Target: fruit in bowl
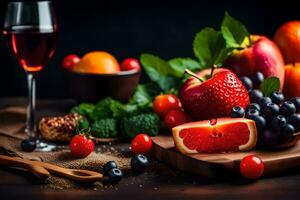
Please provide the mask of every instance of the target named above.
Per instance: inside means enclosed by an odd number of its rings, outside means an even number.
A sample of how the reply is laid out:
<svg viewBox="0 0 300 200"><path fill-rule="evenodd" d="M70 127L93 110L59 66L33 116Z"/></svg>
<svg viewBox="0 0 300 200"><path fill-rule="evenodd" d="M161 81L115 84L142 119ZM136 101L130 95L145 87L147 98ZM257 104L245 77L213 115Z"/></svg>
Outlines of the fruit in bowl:
<svg viewBox="0 0 300 200"><path fill-rule="evenodd" d="M249 96L246 89L242 83L236 75L232 71L223 68L219 68L214 70L213 74L211 76L211 70L209 69L204 70L196 74L192 74L192 77L191 77L185 81L180 90L179 97L181 101L182 105L185 110L192 118L200 120L207 119L229 116L230 112L233 107L238 105L244 108L250 103Z"/></svg>
<svg viewBox="0 0 300 200"><path fill-rule="evenodd" d="M72 70L76 72L82 73L95 74L112 74L120 72L120 67L118 62L115 57L108 53L109 52L99 51L94 51L92 52L86 53L80 60L80 61L73 66Z"/></svg>
<svg viewBox="0 0 300 200"><path fill-rule="evenodd" d="M134 58L127 58L123 60L121 64L121 66L120 66L122 71L135 70L139 71L140 69L141 71L141 67L138 60Z"/></svg>
<svg viewBox="0 0 300 200"><path fill-rule="evenodd" d="M253 74L256 72L261 72L266 77L275 76L279 78L281 83L281 88L283 87L284 79L284 62L283 57L277 45L272 41L265 36L251 35L248 47L241 50L234 50L230 57L226 60L225 65L239 76L248 76Z"/></svg>
<svg viewBox="0 0 300 200"><path fill-rule="evenodd" d="M74 54L70 54L66 56L65 56L62 62L62 67L67 70L72 70L72 69L76 63L77 64L80 60L81 59L77 56L79 55Z"/></svg>
<svg viewBox="0 0 300 200"><path fill-rule="evenodd" d="M74 98L80 101L96 102L103 98L108 96L121 101L126 101L132 96L138 84L141 73L138 61L134 63L135 69L131 68L132 62L126 64L127 68L121 68L116 58L107 52L101 51L94 51L85 54L82 58L77 57L73 54L66 56L62 63L66 76L68 90L72 98Z"/></svg>

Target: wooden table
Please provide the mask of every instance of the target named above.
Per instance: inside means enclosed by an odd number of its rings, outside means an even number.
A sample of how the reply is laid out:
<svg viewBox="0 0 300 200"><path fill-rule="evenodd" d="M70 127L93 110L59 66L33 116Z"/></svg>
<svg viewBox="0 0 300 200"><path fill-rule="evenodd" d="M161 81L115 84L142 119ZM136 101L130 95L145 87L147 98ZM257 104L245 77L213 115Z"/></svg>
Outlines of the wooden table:
<svg viewBox="0 0 300 200"><path fill-rule="evenodd" d="M0 169L0 199L80 199L137 199L190 199L249 199L253 200L266 199L300 199L300 173L296 171L285 174L275 177L266 177L255 182L248 182L237 177L233 177L226 180L222 179L218 180L216 179L212 180L197 176L180 172L170 168L161 163L153 160L155 168L150 169L149 172L139 176L130 176L123 179L121 183L114 187L110 188L105 188L94 191L90 189L64 190L54 190L46 189L35 180L33 176L27 173L10 169ZM43 115L50 109L55 112L65 111L69 105L73 105L75 101L68 100L64 101L60 101L60 106L54 106L57 101L39 101L39 114ZM0 100L0 107L13 104L24 105L26 99L20 98L4 98Z"/></svg>

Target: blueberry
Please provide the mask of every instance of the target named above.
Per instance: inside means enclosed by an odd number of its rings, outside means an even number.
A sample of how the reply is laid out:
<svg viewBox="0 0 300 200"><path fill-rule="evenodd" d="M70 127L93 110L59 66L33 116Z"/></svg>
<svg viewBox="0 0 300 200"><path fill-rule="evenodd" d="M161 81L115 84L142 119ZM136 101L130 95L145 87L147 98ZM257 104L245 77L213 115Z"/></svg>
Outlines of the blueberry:
<svg viewBox="0 0 300 200"><path fill-rule="evenodd" d="M256 89L254 89L250 91L249 94L251 103L258 103L261 98L263 98L263 94L260 90Z"/></svg>
<svg viewBox="0 0 300 200"><path fill-rule="evenodd" d="M300 114L296 113L294 114L292 114L289 119L289 123L295 127L295 130L296 132L300 131Z"/></svg>
<svg viewBox="0 0 300 200"><path fill-rule="evenodd" d="M243 117L245 113L245 111L243 107L240 106L236 106L232 108L230 115L232 118L236 118Z"/></svg>
<svg viewBox="0 0 300 200"><path fill-rule="evenodd" d="M287 117L295 113L296 112L296 108L294 104L290 101L285 101L281 106L279 112L280 114L285 116Z"/></svg>
<svg viewBox="0 0 300 200"><path fill-rule="evenodd" d="M290 101L294 104L296 108L296 112L300 112L300 97L295 97L290 100Z"/></svg>
<svg viewBox="0 0 300 200"><path fill-rule="evenodd" d="M253 88L253 84L251 79L249 77L245 76L241 77L240 78L240 79L247 90L248 91L249 91Z"/></svg>
<svg viewBox="0 0 300 200"><path fill-rule="evenodd" d="M105 174L109 171L114 168L117 168L117 165L115 161L110 161L106 163L103 167L103 173Z"/></svg>
<svg viewBox="0 0 300 200"><path fill-rule="evenodd" d="M268 103L272 103L272 102L271 98L267 97L265 97L261 98L258 102L258 103L262 108L268 104Z"/></svg>
<svg viewBox="0 0 300 200"><path fill-rule="evenodd" d="M251 76L251 79L253 83L254 88L258 88L263 81L264 80L264 76L261 72L257 72Z"/></svg>
<svg viewBox="0 0 300 200"><path fill-rule="evenodd" d="M280 115L279 115L275 117L274 117L271 122L270 125L273 130L277 132L280 131L280 130L287 122L286 118L284 116Z"/></svg>
<svg viewBox="0 0 300 200"><path fill-rule="evenodd" d="M253 119L255 115L256 116L259 116L260 115L259 111L258 111L255 109L250 109L246 112L245 117L249 119Z"/></svg>
<svg viewBox="0 0 300 200"><path fill-rule="evenodd" d="M103 180L105 184L111 184L113 185L118 183L122 179L123 175L122 171L120 169L116 168L113 168L111 169L105 174L104 179L105 180Z"/></svg>
<svg viewBox="0 0 300 200"><path fill-rule="evenodd" d="M277 92L273 92L270 97L272 101L273 102L278 105L281 105L279 104L283 103L284 99L284 95L280 92L276 91Z"/></svg>
<svg viewBox="0 0 300 200"><path fill-rule="evenodd" d="M266 121L264 117L258 115L254 115L256 116L253 116L252 120L256 121L255 122L258 133L261 133L265 127L266 125Z"/></svg>
<svg viewBox="0 0 300 200"><path fill-rule="evenodd" d="M36 141L32 139L26 139L22 141L21 144L21 148L23 151L30 152L34 151L36 147Z"/></svg>
<svg viewBox="0 0 300 200"><path fill-rule="evenodd" d="M137 174L145 172L146 169L149 163L147 157L143 155L139 154L135 155L134 155L131 160L131 166L133 173L136 173Z"/></svg>
<svg viewBox="0 0 300 200"><path fill-rule="evenodd" d="M280 133L280 137L284 138L282 139L287 139L291 138L294 133L295 133L295 129L293 125L286 123L288 124L286 124L281 128Z"/></svg>
<svg viewBox="0 0 300 200"><path fill-rule="evenodd" d="M279 111L279 106L273 103L267 103L265 107L263 107L263 114L266 118L271 119L278 115Z"/></svg>
<svg viewBox="0 0 300 200"><path fill-rule="evenodd" d="M272 147L276 145L277 143L278 145L279 139L278 134L274 133L270 130L265 130L262 135L262 139L263 143L266 147Z"/></svg>
<svg viewBox="0 0 300 200"><path fill-rule="evenodd" d="M251 110L249 109L254 109L260 112L261 108L260 108L259 104L256 103L252 103L248 105L246 109L246 111Z"/></svg>

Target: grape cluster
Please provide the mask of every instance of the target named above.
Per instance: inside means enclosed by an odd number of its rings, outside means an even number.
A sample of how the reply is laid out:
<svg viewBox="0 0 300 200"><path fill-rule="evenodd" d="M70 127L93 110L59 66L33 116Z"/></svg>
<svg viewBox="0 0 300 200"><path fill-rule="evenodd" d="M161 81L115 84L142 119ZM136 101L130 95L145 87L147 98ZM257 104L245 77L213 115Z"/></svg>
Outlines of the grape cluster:
<svg viewBox="0 0 300 200"><path fill-rule="evenodd" d="M244 117L255 121L258 134L258 146L265 148L270 148L274 147L279 144L283 144L293 137L294 133L299 132L300 130L300 114L297 113L300 112L300 97L295 97L289 100L286 100L283 94L277 91L272 93L269 97L263 95L263 93L258 89L259 85L263 82L264 78L263 74L257 71L253 76L249 77L240 77L240 79L248 90L251 103L244 109L239 106L234 107L231 112L231 117Z"/></svg>

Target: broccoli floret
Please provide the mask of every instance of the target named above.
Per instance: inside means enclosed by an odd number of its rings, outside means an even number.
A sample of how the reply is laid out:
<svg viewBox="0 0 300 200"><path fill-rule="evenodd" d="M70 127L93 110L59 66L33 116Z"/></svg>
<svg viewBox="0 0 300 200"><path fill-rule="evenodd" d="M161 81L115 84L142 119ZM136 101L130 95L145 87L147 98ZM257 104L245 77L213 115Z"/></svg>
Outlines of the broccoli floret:
<svg viewBox="0 0 300 200"><path fill-rule="evenodd" d="M118 130L118 121L115 119L111 118L108 118L104 119L98 120L93 123L91 127L91 132L94 137L101 138L108 138L115 137L117 136L119 131Z"/></svg>
<svg viewBox="0 0 300 200"><path fill-rule="evenodd" d="M132 117L127 118L123 118L121 123L123 136L128 138L132 138L138 134L141 133L146 133L151 136L155 136L158 132L160 127L160 121L159 117L155 114L150 113L148 114L142 114L136 115Z"/></svg>

